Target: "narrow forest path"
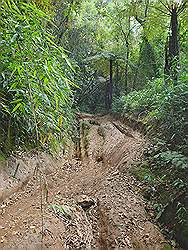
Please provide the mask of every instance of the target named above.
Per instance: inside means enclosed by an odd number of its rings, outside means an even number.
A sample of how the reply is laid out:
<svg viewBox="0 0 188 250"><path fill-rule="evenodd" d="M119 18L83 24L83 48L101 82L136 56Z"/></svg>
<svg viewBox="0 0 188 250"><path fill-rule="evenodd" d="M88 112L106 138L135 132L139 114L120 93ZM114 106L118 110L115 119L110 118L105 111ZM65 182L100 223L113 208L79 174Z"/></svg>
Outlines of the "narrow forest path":
<svg viewBox="0 0 188 250"><path fill-rule="evenodd" d="M139 132L135 131L123 124L108 117L95 117L87 115L82 117L80 124L80 143L77 154L80 158L67 159L61 158L54 163L53 170L48 171L48 167L44 162L40 162L46 170L45 174L40 174L40 171L34 176L30 180L22 189L6 199L1 206L0 225L0 249L40 249L41 245L41 237L43 242L43 249L110 249L114 248L151 250L154 249L164 249L166 242L158 227L151 222L150 218L145 209L145 201L139 193L139 184L129 172L131 164L139 160L142 156L143 152L147 145L147 141ZM43 207L41 212L41 189L43 196Z"/></svg>

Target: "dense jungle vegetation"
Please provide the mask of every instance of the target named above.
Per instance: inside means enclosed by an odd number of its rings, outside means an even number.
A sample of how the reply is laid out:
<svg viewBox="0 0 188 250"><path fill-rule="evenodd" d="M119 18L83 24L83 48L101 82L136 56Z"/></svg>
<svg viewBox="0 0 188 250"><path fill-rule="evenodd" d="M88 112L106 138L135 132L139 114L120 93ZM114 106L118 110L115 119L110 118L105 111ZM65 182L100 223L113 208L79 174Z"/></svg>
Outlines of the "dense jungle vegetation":
<svg viewBox="0 0 188 250"><path fill-rule="evenodd" d="M186 0L78 0L44 0L1 0L0 15L0 158L3 159L16 150L38 148L52 152L57 151L61 145L65 145L69 139L75 137L75 112L104 113L109 113L129 118L144 125L146 133L152 139L153 143L146 153L145 161L139 164L133 173L146 185L145 195L156 211L156 217L163 225L169 237L175 237L186 250L188 246L188 67L188 5Z"/></svg>

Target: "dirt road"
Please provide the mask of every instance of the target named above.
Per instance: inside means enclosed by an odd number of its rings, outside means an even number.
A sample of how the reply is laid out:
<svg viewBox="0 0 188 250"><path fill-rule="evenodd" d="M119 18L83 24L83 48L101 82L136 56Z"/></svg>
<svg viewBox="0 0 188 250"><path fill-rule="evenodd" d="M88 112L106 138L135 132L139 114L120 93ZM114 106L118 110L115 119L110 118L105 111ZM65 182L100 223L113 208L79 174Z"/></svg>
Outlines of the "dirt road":
<svg viewBox="0 0 188 250"><path fill-rule="evenodd" d="M39 161L39 169L26 185L20 190L9 197L1 204L0 227L0 249L104 249L141 249L145 250L160 249L165 249L166 242L158 227L152 223L150 218L145 209L145 202L139 191L140 191L139 184L130 173L131 165L138 161L142 156L147 144L146 139L138 132L133 130L125 125L106 117L100 117L84 116L80 121L80 140L77 146L76 156L71 159L61 157L49 166L45 159Z"/></svg>

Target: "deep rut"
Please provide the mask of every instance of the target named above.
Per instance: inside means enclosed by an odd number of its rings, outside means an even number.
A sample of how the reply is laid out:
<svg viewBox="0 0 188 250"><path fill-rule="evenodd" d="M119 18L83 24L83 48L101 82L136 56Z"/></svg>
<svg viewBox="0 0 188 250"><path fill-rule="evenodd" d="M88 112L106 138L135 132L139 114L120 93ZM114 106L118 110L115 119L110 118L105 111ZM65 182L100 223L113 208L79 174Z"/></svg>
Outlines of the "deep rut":
<svg viewBox="0 0 188 250"><path fill-rule="evenodd" d="M41 177L39 173L31 178L27 185L4 201L1 206L0 231L1 249L37 249L41 248L48 249L110 249L114 248L151 250L154 249L164 249L166 242L158 227L152 223L145 209L145 203L142 197L139 193L139 184L130 173L131 165L142 157L144 150L147 145L146 139L138 132L117 121L113 121L111 117L94 117L87 115L82 115L80 121L80 127L79 132L80 138L76 152L76 158L68 159L63 156L50 164L44 159L40 161L41 172L48 185L40 184ZM42 200L42 215L41 212L41 190L43 195ZM48 203L45 196L48 192Z"/></svg>

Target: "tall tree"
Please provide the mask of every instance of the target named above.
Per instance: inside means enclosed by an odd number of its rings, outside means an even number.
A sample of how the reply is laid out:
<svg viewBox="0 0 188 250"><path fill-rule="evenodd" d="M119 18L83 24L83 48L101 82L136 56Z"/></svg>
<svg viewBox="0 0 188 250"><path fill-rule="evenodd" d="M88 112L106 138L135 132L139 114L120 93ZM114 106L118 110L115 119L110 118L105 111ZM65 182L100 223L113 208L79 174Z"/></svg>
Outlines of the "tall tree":
<svg viewBox="0 0 188 250"><path fill-rule="evenodd" d="M180 1L171 1L165 5L162 1L161 3L170 15L170 29L165 48L165 62L164 73L168 76L176 83L178 79L178 75L179 55L179 35L178 18L179 16L186 8L187 1L182 2Z"/></svg>
<svg viewBox="0 0 188 250"><path fill-rule="evenodd" d="M156 77L157 71L156 67L157 69L155 54L154 49L151 43L148 38L147 28L146 27L148 19L148 15L150 8L150 0L146 0L142 2L143 6L141 9L140 14L138 13L137 9L139 9L138 5L134 8L136 9L135 14L135 18L141 27L142 31L142 35L141 36L142 40L140 44L140 50L139 55L136 72L135 71L134 86L135 88L139 88L144 86L148 80L150 80L155 77ZM139 81L139 86L137 86L137 81Z"/></svg>

